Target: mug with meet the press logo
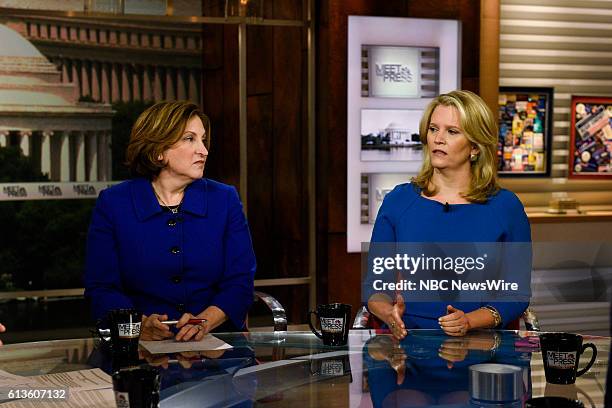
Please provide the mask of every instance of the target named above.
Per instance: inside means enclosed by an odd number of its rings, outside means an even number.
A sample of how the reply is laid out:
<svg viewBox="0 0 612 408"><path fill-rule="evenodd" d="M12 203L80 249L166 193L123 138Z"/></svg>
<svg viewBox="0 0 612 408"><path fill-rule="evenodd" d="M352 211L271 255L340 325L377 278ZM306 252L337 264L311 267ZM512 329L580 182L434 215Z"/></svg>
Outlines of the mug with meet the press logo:
<svg viewBox="0 0 612 408"><path fill-rule="evenodd" d="M121 369L112 374L112 378L114 394L117 408L158 408L160 400L160 387L161 377L159 372L156 368L149 366L137 366L135 367Z"/></svg>
<svg viewBox="0 0 612 408"><path fill-rule="evenodd" d="M308 322L313 333L318 337L322 339L325 345L336 346L346 345L348 338L349 327L349 322L351 315L351 305L336 303L317 306L317 311L310 311ZM316 330L312 323L312 314L316 315L320 325L321 329L320 333Z"/></svg>
<svg viewBox="0 0 612 408"><path fill-rule="evenodd" d="M583 338L579 335L568 333L545 333L540 335L540 345L545 371L546 381L553 384L571 384L575 383L576 378L582 375L588 371L596 360L597 354L597 349L595 345L591 343L587 343L583 345ZM587 348L591 348L594 353L585 368L578 370L580 356L584 353Z"/></svg>
<svg viewBox="0 0 612 408"><path fill-rule="evenodd" d="M132 365L138 362L138 349L141 327L141 314L134 309L113 309L108 313L106 321L109 329L103 329L98 326L98 333L103 342L110 348L114 365L118 367L124 367Z"/></svg>
<svg viewBox="0 0 612 408"><path fill-rule="evenodd" d="M345 380L348 382L352 382L352 376L349 355L345 354L343 355L337 355L321 358L312 358L310 365L310 372L313 377L318 377L322 379L341 380Z"/></svg>

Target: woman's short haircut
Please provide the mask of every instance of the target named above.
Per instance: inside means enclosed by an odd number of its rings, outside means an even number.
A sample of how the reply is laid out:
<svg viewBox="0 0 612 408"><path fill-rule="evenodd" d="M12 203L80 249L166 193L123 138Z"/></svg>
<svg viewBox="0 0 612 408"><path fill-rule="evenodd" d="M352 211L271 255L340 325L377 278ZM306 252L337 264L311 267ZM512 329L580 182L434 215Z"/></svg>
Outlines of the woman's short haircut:
<svg viewBox="0 0 612 408"><path fill-rule="evenodd" d="M159 158L163 153L181 139L188 121L195 116L201 118L205 131L205 145L208 151L210 149L211 131L210 121L197 105L188 101L167 101L157 103L145 110L137 119L131 131L130 140L126 150L126 163L132 173L136 175L151 178L158 175L161 170L165 165Z"/></svg>
<svg viewBox="0 0 612 408"><path fill-rule="evenodd" d="M475 160L471 161L471 180L469 190L463 193L463 197L469 201L479 203L486 202L488 198L499 190L497 175L497 156L498 128L496 119L489 108L481 98L473 92L462 90L456 90L446 94L442 94L432 100L423 113L419 129L421 142L426 146L428 131L432 115L436 107L441 106L453 107L457 109L460 119L460 125L463 133L472 144L477 147L479 152ZM430 183L434 172L429 151L426 147L424 151L424 162L418 175L412 179L413 183L422 189L424 195L431 196L437 192L437 188Z"/></svg>

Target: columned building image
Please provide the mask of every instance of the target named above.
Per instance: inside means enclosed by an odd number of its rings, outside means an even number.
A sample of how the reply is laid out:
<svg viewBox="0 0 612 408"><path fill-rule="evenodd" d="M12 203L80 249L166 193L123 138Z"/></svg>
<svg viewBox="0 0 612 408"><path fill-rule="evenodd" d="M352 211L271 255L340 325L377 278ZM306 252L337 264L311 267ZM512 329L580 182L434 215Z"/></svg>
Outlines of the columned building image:
<svg viewBox="0 0 612 408"><path fill-rule="evenodd" d="M62 73L31 43L19 33L6 25L0 24L0 116L0 146L19 146L24 156L29 157L36 169L45 174L53 181L111 181L111 120L113 112L109 104L79 102L80 92L76 83L62 80Z"/></svg>
<svg viewBox="0 0 612 408"><path fill-rule="evenodd" d="M115 16L89 18L85 16L77 18L58 14L41 13L27 8L4 9L0 17L1 36L0 51L0 146L19 145L24 155L32 158L33 165L53 181L109 181L113 179L111 150L112 132L111 120L114 113L110 104L118 102L155 102L163 100L186 99L201 104L201 90L202 44L200 25L170 19L157 21L153 24L147 19L126 15L122 18ZM73 3L65 5L71 10L83 10L83 3ZM179 1L174 6L177 12L191 10ZM34 1L29 6L45 8L48 2ZM22 7L10 2L9 7Z"/></svg>
<svg viewBox="0 0 612 408"><path fill-rule="evenodd" d="M201 29L199 25L182 22L158 21L153 24L149 21L128 16L122 19L112 18L68 18L34 13L28 10L13 9L2 17L6 24L18 32L30 42L58 68L62 82L75 83L80 97L88 97L92 100L108 103L120 101L154 101L178 99L187 99L199 103L201 98L200 91L202 58Z"/></svg>
<svg viewBox="0 0 612 408"><path fill-rule="evenodd" d="M407 144L411 141L411 135L409 129L397 123L391 122L384 130L384 134L389 137L389 143L392 144L400 144L398 145Z"/></svg>

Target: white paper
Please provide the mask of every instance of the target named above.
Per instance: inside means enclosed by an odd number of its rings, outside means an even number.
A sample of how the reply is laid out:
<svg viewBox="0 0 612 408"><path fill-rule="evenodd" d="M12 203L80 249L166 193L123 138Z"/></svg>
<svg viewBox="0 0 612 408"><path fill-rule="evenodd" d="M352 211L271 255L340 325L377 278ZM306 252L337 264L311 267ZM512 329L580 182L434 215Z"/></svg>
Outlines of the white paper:
<svg viewBox="0 0 612 408"><path fill-rule="evenodd" d="M51 388L69 388L75 391L80 391L107 388L112 388L112 381L110 376L98 368L94 369L65 372L26 377L13 374L0 370L0 387L8 387L20 385L38 388L46 387Z"/></svg>
<svg viewBox="0 0 612 408"><path fill-rule="evenodd" d="M28 389L32 388L36 386L36 382L25 377L12 374L3 370L0 370L0 405L3 401L11 399L8 396L9 390L14 389Z"/></svg>
<svg viewBox="0 0 612 408"><path fill-rule="evenodd" d="M84 370L27 377L19 376L0 370L0 388L31 389L47 389L68 388L68 396L67 400L35 399L23 399L2 403L2 408L30 408L65 407L74 408L89 407L96 408L115 407L114 394L112 388L111 377L101 370L97 369Z"/></svg>
<svg viewBox="0 0 612 408"><path fill-rule="evenodd" d="M233 347L214 336L209 334L199 341L188 341L186 342L176 341L172 339L160 341L140 341L140 344L148 351L152 354L160 354L193 351L207 351L231 349Z"/></svg>
<svg viewBox="0 0 612 408"><path fill-rule="evenodd" d="M74 371L36 376L26 378L34 380L40 386L58 388L63 388L68 387L71 392L94 390L108 388L112 388L112 382L111 377L100 369L95 369Z"/></svg>
<svg viewBox="0 0 612 408"><path fill-rule="evenodd" d="M10 385L21 384L26 384L30 382L27 377L17 375L7 372L3 370L0 370L0 387L5 387Z"/></svg>

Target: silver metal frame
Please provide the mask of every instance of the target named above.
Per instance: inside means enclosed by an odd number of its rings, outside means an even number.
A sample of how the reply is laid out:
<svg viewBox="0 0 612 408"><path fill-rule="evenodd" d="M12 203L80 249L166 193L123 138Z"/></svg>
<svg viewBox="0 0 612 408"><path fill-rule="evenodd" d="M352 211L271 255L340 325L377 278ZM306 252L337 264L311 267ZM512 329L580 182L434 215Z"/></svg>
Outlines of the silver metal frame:
<svg viewBox="0 0 612 408"><path fill-rule="evenodd" d="M282 332L287 331L287 321L285 309L283 307L275 298L268 294L260 291L255 291L254 294L256 300L260 300L265 303L272 313L273 317L274 325L274 332Z"/></svg>
<svg viewBox="0 0 612 408"><path fill-rule="evenodd" d="M526 330L531 331L541 331L541 327L539 321L535 312L531 307L528 307L525 311L522 316L522 319L525 325Z"/></svg>

